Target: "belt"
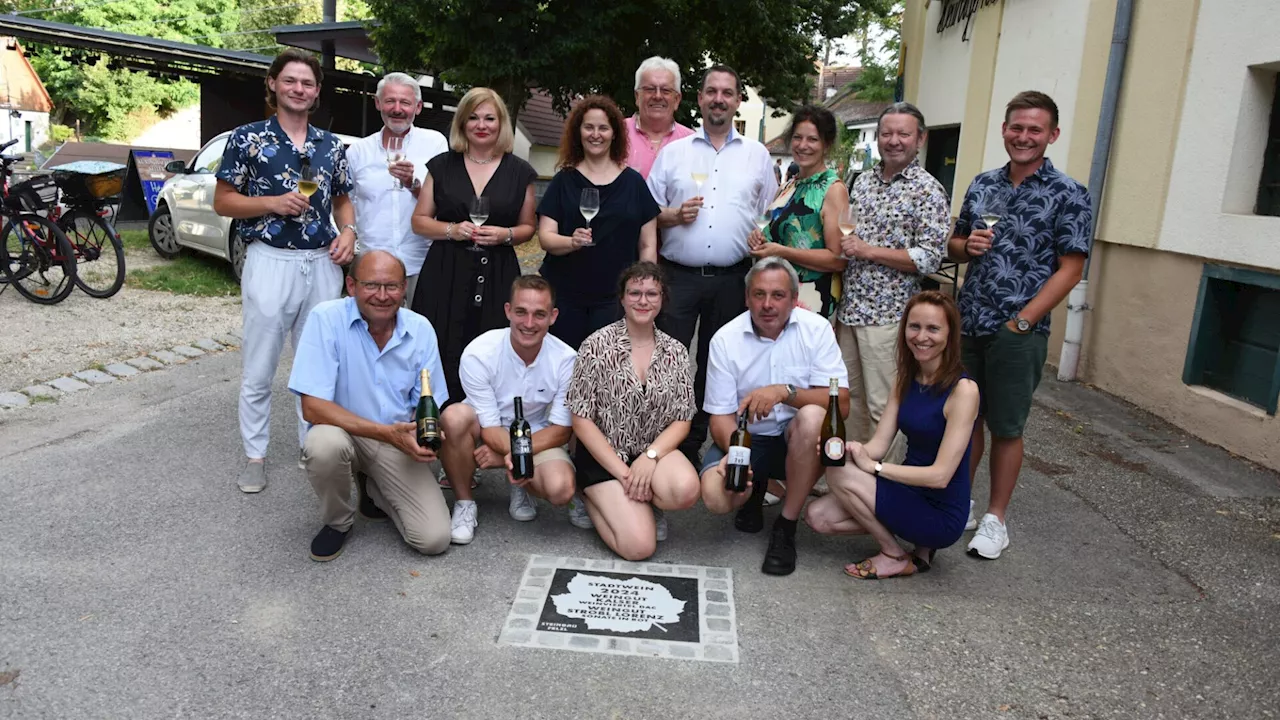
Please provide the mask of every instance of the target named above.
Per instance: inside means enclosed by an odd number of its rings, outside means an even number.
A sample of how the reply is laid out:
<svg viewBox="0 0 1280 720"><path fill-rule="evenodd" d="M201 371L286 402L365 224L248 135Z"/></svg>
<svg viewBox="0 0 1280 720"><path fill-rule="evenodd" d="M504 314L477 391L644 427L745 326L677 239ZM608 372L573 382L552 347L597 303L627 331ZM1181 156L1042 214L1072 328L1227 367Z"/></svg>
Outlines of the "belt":
<svg viewBox="0 0 1280 720"><path fill-rule="evenodd" d="M661 263L664 267L668 267L688 273L705 277L727 275L743 275L751 269L753 262L751 258L747 258L730 266L705 265L696 267L683 265L661 257Z"/></svg>

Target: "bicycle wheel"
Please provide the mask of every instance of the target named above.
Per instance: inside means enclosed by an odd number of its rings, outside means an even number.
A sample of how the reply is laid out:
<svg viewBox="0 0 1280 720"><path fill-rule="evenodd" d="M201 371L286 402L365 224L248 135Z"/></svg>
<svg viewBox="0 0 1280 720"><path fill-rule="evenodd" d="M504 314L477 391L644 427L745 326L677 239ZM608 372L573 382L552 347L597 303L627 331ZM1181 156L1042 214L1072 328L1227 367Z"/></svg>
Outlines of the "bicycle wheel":
<svg viewBox="0 0 1280 720"><path fill-rule="evenodd" d="M76 265L75 253L65 234L55 225L44 217L29 213L25 213L9 220L0 236L0 266L12 286L26 298L40 304L55 304L65 299L75 287Z"/></svg>
<svg viewBox="0 0 1280 720"><path fill-rule="evenodd" d="M77 209L70 212L59 221L58 226L63 229L74 249L77 262L76 267L75 284L87 294L96 298L108 298L118 292L124 283L126 273L124 251L122 242L114 228L92 210Z"/></svg>

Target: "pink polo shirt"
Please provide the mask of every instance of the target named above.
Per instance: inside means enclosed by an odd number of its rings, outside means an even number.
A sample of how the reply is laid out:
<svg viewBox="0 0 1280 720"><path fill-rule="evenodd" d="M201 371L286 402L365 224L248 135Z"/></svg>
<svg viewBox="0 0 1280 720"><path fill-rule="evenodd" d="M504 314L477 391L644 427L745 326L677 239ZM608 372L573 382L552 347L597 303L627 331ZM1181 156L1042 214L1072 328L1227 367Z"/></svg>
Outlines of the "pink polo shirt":
<svg viewBox="0 0 1280 720"><path fill-rule="evenodd" d="M643 177L647 179L658 153L671 142L694 134L693 130L678 123L674 123L671 131L662 141L659 147L654 150L647 136L637 128L637 115L625 119L626 130L628 134L628 150L627 165L638 171Z"/></svg>

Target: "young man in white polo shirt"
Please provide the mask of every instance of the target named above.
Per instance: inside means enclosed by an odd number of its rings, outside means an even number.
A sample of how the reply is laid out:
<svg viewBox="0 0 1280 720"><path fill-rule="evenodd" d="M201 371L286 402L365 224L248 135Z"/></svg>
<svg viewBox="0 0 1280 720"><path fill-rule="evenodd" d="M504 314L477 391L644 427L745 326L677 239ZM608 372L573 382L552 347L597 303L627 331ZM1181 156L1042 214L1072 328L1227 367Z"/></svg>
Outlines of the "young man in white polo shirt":
<svg viewBox="0 0 1280 720"><path fill-rule="evenodd" d="M446 473L452 478L470 478L476 468L510 468L509 426L514 416L514 397L521 397L524 413L532 431L535 472L532 480L518 482L511 478L509 513L514 520L531 521L537 517L536 505L529 492L558 506L568 503L574 494L574 466L564 447L571 435L571 417L565 401L577 352L547 331L556 320L554 289L540 276L519 276L512 284L510 300L504 307L511 327L483 332L464 349L459 368L460 380L467 398L444 409L441 420L445 438L441 456ZM451 541L456 544L471 543L477 523L476 504L466 481L455 485L456 500L452 515Z"/></svg>
<svg viewBox="0 0 1280 720"><path fill-rule="evenodd" d="M838 405L841 416L848 415L849 403L847 372L831 324L816 313L797 307L799 284L797 273L787 261L770 256L755 264L746 276L746 311L726 324L711 338L704 409L710 416L710 431L715 444L706 453L701 472L703 501L709 510L720 515L738 508L734 526L747 533L763 530L763 497L770 477L789 481L782 512L775 522L762 569L764 573L784 576L794 571L796 558L794 541L797 522L809 492L822 472L818 450L821 425L826 413L831 378L836 378L839 386ZM740 414L748 414L753 480L749 492L731 493L724 488L725 453Z"/></svg>

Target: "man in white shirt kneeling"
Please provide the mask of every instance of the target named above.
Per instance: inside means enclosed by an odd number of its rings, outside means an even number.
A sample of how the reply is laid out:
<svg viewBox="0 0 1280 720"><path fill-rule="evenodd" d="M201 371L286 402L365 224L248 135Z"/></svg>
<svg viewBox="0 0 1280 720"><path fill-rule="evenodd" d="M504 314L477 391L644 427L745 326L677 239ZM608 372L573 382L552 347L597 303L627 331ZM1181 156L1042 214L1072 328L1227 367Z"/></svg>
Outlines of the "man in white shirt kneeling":
<svg viewBox="0 0 1280 720"><path fill-rule="evenodd" d="M546 499L554 505L565 505L574 495L574 466L564 446L571 437L571 416L565 402L577 352L547 331L556 319L554 288L541 276L519 276L512 284L510 300L504 307L511 327L482 333L465 348L459 367L460 380L467 398L444 409L441 420L445 438L441 456L446 473L453 478L470 478L475 469L506 468L511 485L509 513L514 520L531 521L537 517L536 504L530 494ZM518 481L511 477L509 427L514 417L514 398L522 397L524 415L531 428L535 471L532 480ZM457 500L452 513L451 541L455 544L471 543L477 523L475 500Z"/></svg>
<svg viewBox="0 0 1280 720"><path fill-rule="evenodd" d="M701 473L703 502L712 513L723 514L736 509L735 528L752 534L763 529L763 497L770 477L788 481L782 513L775 521L762 569L765 574L786 575L795 570L795 531L807 497L822 471L818 446L832 378L838 382L837 410L843 418L849 410L848 376L831 324L817 313L797 307L799 280L795 269L784 259L770 257L757 262L746 275L746 311L724 325L710 340L704 410L710 417L710 430L714 443L704 456ZM725 489L726 453L739 416L747 415L750 446L751 486L749 492L731 492Z"/></svg>

